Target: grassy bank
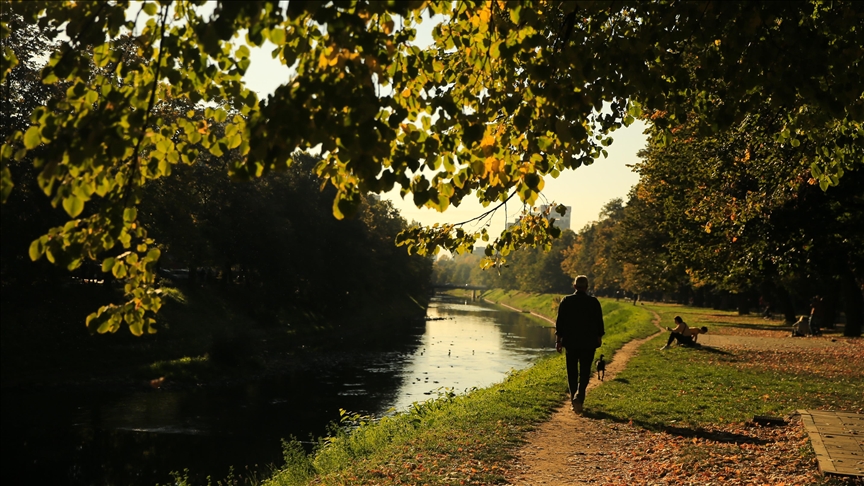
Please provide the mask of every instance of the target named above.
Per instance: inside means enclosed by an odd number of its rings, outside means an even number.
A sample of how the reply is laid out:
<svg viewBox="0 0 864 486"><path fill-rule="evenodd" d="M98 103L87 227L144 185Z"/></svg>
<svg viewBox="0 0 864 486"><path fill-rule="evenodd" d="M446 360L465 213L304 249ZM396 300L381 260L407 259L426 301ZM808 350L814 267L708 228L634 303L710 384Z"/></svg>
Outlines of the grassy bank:
<svg viewBox="0 0 864 486"><path fill-rule="evenodd" d="M275 485L306 484L313 480L321 484L424 484L497 483L503 481L503 472L514 448L519 445L525 432L548 417L553 409L562 402L567 390L563 356L558 355L539 360L532 368L512 373L503 383L462 396L445 395L436 400L414 405L411 409L377 421L348 415L341 425L333 427L331 436L321 440L313 453L308 456L296 441L284 445L286 464L264 484ZM603 348L608 355L634 337L649 335L653 330L650 313L643 309L604 302L607 334ZM530 297L539 306L551 306L555 295L535 296Z"/></svg>
<svg viewBox="0 0 864 486"><path fill-rule="evenodd" d="M664 334L648 342L616 379L605 384L589 397L586 404L596 417L634 423L652 430L683 428L697 429L711 425L718 426L747 421L758 415L784 416L800 409L819 409L863 411L864 377L861 340L850 339L841 346L822 348L807 348L749 349L745 347L724 349L677 347L659 351L668 335ZM715 333L758 337L780 327L779 323L727 312L668 305L645 305L660 314L664 325L671 325L673 316L680 315L691 325L705 325Z"/></svg>

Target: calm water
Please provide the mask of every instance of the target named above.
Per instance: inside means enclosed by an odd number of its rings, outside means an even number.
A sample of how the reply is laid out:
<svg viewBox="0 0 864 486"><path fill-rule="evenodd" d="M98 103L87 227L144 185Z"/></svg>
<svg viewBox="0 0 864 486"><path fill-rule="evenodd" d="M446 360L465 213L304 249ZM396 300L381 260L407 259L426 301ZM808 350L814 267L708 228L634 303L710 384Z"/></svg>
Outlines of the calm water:
<svg viewBox="0 0 864 486"><path fill-rule="evenodd" d="M553 330L539 326L519 313L496 310L483 304L437 300L429 307L427 323L409 343L378 351L359 351L322 360L334 364L302 368L291 374L249 384L203 388L195 390L124 393L4 393L2 400L3 477L38 484L144 484L169 483L171 471L189 470L189 477L202 480L209 475L215 480L226 477L232 463L235 476L248 477L251 471L265 474L269 466L281 463L281 439L294 436L304 441L325 434L327 424L338 419L340 409L380 416L391 409L402 410L414 402L431 399L446 388L459 393L500 382L510 370L526 367L537 357L553 350Z"/></svg>

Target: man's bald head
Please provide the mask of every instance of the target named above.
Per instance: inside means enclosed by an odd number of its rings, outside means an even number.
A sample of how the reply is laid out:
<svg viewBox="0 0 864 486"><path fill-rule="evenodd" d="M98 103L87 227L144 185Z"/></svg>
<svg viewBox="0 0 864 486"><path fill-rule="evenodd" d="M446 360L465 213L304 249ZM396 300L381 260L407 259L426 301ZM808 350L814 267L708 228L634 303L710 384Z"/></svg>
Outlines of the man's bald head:
<svg viewBox="0 0 864 486"><path fill-rule="evenodd" d="M587 291L588 287L588 277L584 275L580 275L575 278L574 283L574 289L582 291Z"/></svg>

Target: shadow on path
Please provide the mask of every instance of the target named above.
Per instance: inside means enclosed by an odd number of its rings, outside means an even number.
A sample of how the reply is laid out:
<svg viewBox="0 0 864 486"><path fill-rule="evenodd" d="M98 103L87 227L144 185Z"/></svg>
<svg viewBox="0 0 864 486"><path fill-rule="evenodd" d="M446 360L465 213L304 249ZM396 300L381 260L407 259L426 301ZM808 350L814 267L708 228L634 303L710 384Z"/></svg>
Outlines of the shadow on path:
<svg viewBox="0 0 864 486"><path fill-rule="evenodd" d="M738 444L744 444L742 443L761 445L769 443L770 441L746 435L721 431L712 431L701 428L694 428L670 426L662 426L658 427L656 423L646 422L618 416L599 411L587 411L583 414L586 418L597 419L604 419L619 423L630 423L643 429L666 433L683 438L696 438L708 440L721 443Z"/></svg>

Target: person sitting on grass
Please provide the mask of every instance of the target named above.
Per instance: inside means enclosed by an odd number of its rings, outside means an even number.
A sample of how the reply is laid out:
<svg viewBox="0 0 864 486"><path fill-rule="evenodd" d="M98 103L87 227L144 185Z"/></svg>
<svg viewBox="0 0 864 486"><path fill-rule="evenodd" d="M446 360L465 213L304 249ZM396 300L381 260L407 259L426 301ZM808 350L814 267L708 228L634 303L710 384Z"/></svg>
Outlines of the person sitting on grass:
<svg viewBox="0 0 864 486"><path fill-rule="evenodd" d="M690 328L679 315L674 318L676 325L674 329L667 327L667 330L671 331L667 344L660 349L666 349L670 347L673 341L677 341L681 345L692 345L697 342L699 334L707 333L707 327L695 328Z"/></svg>
<svg viewBox="0 0 864 486"><path fill-rule="evenodd" d="M791 337L801 337L810 335L811 333L809 321L805 316L801 316L798 321L793 324Z"/></svg>

